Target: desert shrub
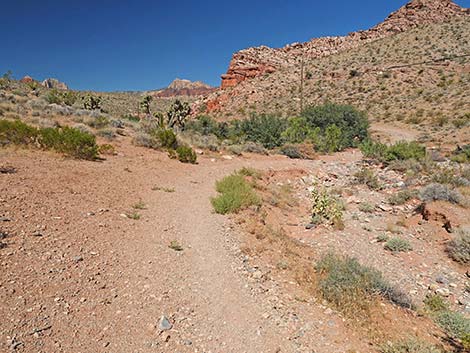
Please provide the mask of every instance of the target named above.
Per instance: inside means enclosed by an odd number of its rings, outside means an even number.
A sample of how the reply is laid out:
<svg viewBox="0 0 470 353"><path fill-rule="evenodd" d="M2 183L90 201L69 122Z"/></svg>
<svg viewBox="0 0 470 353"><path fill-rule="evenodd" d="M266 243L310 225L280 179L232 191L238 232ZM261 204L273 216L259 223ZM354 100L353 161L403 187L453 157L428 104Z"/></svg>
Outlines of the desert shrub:
<svg viewBox="0 0 470 353"><path fill-rule="evenodd" d="M396 237L392 238L391 238L385 243L384 248L394 253L411 251L412 247L409 241L401 238Z"/></svg>
<svg viewBox="0 0 470 353"><path fill-rule="evenodd" d="M441 184L447 184L451 185L455 187L470 186L470 180L462 176L459 176L453 169L449 168L444 168L437 171L431 176L431 180L436 183Z"/></svg>
<svg viewBox="0 0 470 353"><path fill-rule="evenodd" d="M424 307L426 312L430 314L442 311L446 311L449 310L449 306L447 302L439 295L435 294L431 295L429 295L425 298L424 303Z"/></svg>
<svg viewBox="0 0 470 353"><path fill-rule="evenodd" d="M133 122L140 122L140 118L138 116L130 114L126 114L122 116L122 119L127 120Z"/></svg>
<svg viewBox="0 0 470 353"><path fill-rule="evenodd" d="M110 121L107 117L103 116L99 116L95 118L91 118L85 121L86 124L91 127L96 129L100 129L105 127L109 125Z"/></svg>
<svg viewBox="0 0 470 353"><path fill-rule="evenodd" d="M461 147L458 147L453 153L453 157L452 155L451 160L459 163L469 163L470 161L470 145L465 145Z"/></svg>
<svg viewBox="0 0 470 353"><path fill-rule="evenodd" d="M198 133L204 136L214 135L220 138L225 138L223 131L222 126L226 126L220 124L214 119L209 116L205 115L199 115L195 119L188 121L185 125L185 130L193 131Z"/></svg>
<svg viewBox="0 0 470 353"><path fill-rule="evenodd" d="M398 192L395 194L389 197L388 202L392 205L402 205L409 201L410 200L418 196L418 194L416 190L410 190L406 189Z"/></svg>
<svg viewBox="0 0 470 353"><path fill-rule="evenodd" d="M224 178L216 183L216 191L221 194L211 199L212 204L216 213L223 214L232 213L236 213L243 209L253 205L261 205L261 200L254 190L253 186L245 180L245 177L239 173L235 173Z"/></svg>
<svg viewBox="0 0 470 353"><path fill-rule="evenodd" d="M307 121L310 130L318 128L322 135L329 134L328 140L335 142L329 146L333 147L337 147L337 150L355 146L368 137L368 130L369 124L367 118L364 113L360 112L351 106L328 103L323 105L310 107L303 111L302 115ZM332 128L333 125L337 128ZM330 127L329 131L326 130Z"/></svg>
<svg viewBox="0 0 470 353"><path fill-rule="evenodd" d="M447 248L447 252L452 259L457 262L464 264L470 263L470 228L459 228L456 232L455 238L448 243Z"/></svg>
<svg viewBox="0 0 470 353"><path fill-rule="evenodd" d="M258 170L253 168L247 167L242 167L238 172L239 175L241 175L256 178L254 179L259 179L262 177L262 173Z"/></svg>
<svg viewBox="0 0 470 353"><path fill-rule="evenodd" d="M23 122L19 120L12 121L6 120L0 120L0 145L12 144L15 145L30 145L34 144L36 140L38 135L38 131L35 127L28 125Z"/></svg>
<svg viewBox="0 0 470 353"><path fill-rule="evenodd" d="M80 159L92 160L97 158L99 148L96 143L95 137L91 134L85 133L77 129L68 127L64 127L60 128L50 128L40 129L39 132L40 137L39 142L42 147L48 149L52 149L58 152Z"/></svg>
<svg viewBox="0 0 470 353"><path fill-rule="evenodd" d="M48 91L45 97L46 101L50 104L61 104L62 102L62 97L60 93L57 89L52 89Z"/></svg>
<svg viewBox="0 0 470 353"><path fill-rule="evenodd" d="M316 142L318 137L320 133L320 128L318 127L311 126L305 117L296 117L288 119L288 126L282 134L283 137L286 142L295 144L296 143L301 143L308 140Z"/></svg>
<svg viewBox="0 0 470 353"><path fill-rule="evenodd" d="M183 163L188 163L195 164L197 160L197 156L196 153L191 147L182 145L176 148L175 152L178 160Z"/></svg>
<svg viewBox="0 0 470 353"><path fill-rule="evenodd" d="M328 301L339 309L352 314L357 312L357 310L367 310L372 299L379 295L399 305L406 307L412 307L410 300L400 291L393 287L386 281L378 270L360 264L356 259L349 257L343 257L332 253L328 253L320 259L316 266L316 269L320 276L319 285L320 292L324 299Z"/></svg>
<svg viewBox="0 0 470 353"><path fill-rule="evenodd" d="M176 134L170 129L156 129L151 132L151 136L152 135L160 142L160 146L164 148L173 149L177 149L178 145Z"/></svg>
<svg viewBox="0 0 470 353"><path fill-rule="evenodd" d="M449 311L440 311L435 315L435 319L436 323L444 329L448 335L454 338L461 339L466 338L464 337L470 333L470 319L466 318L461 314L457 312Z"/></svg>
<svg viewBox="0 0 470 353"><path fill-rule="evenodd" d="M237 137L242 141L244 140L259 143L269 149L280 146L285 142L282 135L287 125L286 119L271 115L252 115L251 117L245 120L233 122L231 128L231 134Z"/></svg>
<svg viewBox="0 0 470 353"><path fill-rule="evenodd" d="M367 185L370 189L376 190L380 189L380 184L378 179L373 170L366 168L362 168L361 170L356 173L355 172L354 178L355 176L355 181L359 184Z"/></svg>
<svg viewBox="0 0 470 353"><path fill-rule="evenodd" d="M442 201L446 201L457 204L461 204L463 201L463 196L457 191L448 187L450 186L434 183L432 183L425 187L420 191L420 196L421 200L428 202L441 200Z"/></svg>
<svg viewBox="0 0 470 353"><path fill-rule="evenodd" d="M413 339L403 341L395 342L388 342L387 344L383 345L379 348L379 353L443 353L443 351L436 347L430 344Z"/></svg>
<svg viewBox="0 0 470 353"><path fill-rule="evenodd" d="M343 228L343 213L344 205L336 198L333 195L329 194L327 190L318 186L314 186L314 188L311 193L312 197L312 223L318 224L323 222L327 222L339 228Z"/></svg>
<svg viewBox="0 0 470 353"><path fill-rule="evenodd" d="M375 210L375 206L369 203L364 202L366 203L361 203L359 206L359 210L362 212L367 213L371 213Z"/></svg>
<svg viewBox="0 0 470 353"><path fill-rule="evenodd" d="M302 159L305 157L304 156L297 146L288 144L289 145L285 145L280 148L279 151L281 154L286 156L292 159Z"/></svg>
<svg viewBox="0 0 470 353"><path fill-rule="evenodd" d="M381 143L368 140L364 142L360 145L360 148L365 157L375 159L382 162L387 162L409 160L416 160L418 161L423 160L426 155L425 147L413 141L411 142L401 141L389 146Z"/></svg>
<svg viewBox="0 0 470 353"><path fill-rule="evenodd" d="M424 309L427 314L444 330L449 337L461 340L464 349L469 349L470 345L468 340L470 331L470 319L459 313L449 309L448 303L444 301L444 299L437 295L429 295L424 302Z"/></svg>

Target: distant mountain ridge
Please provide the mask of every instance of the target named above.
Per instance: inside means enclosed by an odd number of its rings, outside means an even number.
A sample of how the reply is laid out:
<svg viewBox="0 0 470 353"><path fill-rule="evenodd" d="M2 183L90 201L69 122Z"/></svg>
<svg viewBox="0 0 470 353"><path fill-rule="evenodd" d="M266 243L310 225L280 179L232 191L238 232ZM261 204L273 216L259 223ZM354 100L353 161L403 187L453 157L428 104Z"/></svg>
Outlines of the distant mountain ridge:
<svg viewBox="0 0 470 353"><path fill-rule="evenodd" d="M190 97L207 95L215 91L217 89L213 87L200 81L193 82L189 80L176 78L168 87L163 89L151 92L155 96L161 98L168 98L182 96L188 96Z"/></svg>

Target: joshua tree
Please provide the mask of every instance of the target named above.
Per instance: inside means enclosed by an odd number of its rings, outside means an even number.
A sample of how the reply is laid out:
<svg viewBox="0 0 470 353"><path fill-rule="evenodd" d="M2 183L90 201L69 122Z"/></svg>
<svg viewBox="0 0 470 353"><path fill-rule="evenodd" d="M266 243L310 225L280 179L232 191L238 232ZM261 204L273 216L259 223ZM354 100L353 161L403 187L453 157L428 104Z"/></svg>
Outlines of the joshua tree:
<svg viewBox="0 0 470 353"><path fill-rule="evenodd" d="M150 104L152 100L152 97L148 95L146 95L142 100L140 103L140 110L147 115L150 115Z"/></svg>
<svg viewBox="0 0 470 353"><path fill-rule="evenodd" d="M181 102L180 100L176 100L170 107L167 113L167 124L169 128L175 129L180 129L184 128L186 118L190 115L191 111L190 105L186 102Z"/></svg>
<svg viewBox="0 0 470 353"><path fill-rule="evenodd" d="M101 97L92 95L90 94L86 94L88 95L84 97L84 108L88 110L94 110L101 109Z"/></svg>
<svg viewBox="0 0 470 353"><path fill-rule="evenodd" d="M153 115L157 121L159 128L166 129L180 130L184 128L186 118L190 115L191 111L190 105L185 102L181 102L180 100L176 100L170 107L166 113L157 112Z"/></svg>

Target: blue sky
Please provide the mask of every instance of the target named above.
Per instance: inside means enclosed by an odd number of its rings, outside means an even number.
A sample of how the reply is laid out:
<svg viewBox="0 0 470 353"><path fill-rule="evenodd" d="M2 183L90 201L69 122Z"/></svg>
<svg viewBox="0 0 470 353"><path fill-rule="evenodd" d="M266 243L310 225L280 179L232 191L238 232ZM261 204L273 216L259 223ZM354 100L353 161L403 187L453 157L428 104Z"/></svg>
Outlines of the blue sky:
<svg viewBox="0 0 470 353"><path fill-rule="evenodd" d="M0 73L12 70L16 79L28 74L37 79L55 77L67 83L72 89L88 89L105 91L122 90L146 90L164 87L176 77L205 81L213 85L220 85L220 75L226 71L232 55L235 51L251 46L264 45L280 47L286 44L326 35L342 35L360 29L366 29L380 22L391 12L406 4L406 0L381 1L373 0L335 0L323 1L301 0L239 0L235 1L197 0L135 0L131 1L109 0L40 0L0 0L2 14L0 24L2 39L0 61ZM461 6L470 7L470 0L457 0Z"/></svg>

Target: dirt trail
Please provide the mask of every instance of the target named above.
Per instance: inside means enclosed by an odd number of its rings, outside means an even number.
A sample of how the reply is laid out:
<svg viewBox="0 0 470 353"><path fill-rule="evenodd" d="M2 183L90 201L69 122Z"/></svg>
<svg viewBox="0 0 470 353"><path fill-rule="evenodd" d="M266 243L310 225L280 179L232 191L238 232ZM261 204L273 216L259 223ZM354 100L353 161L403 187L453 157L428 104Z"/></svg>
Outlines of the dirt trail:
<svg viewBox="0 0 470 353"><path fill-rule="evenodd" d="M74 161L43 152L0 150L0 164L15 166L17 173L0 175L0 230L8 234L0 251L0 318L0 351L31 352L292 352L314 352L321 353L354 351L369 352L372 348L337 315L309 295L302 294L296 284L283 278L253 279L253 266L241 251L242 235L227 217L214 214L210 202L216 180L244 166L265 169L311 168L314 164L309 161L295 161L279 156L253 156L228 159L202 156L199 165L185 165L169 159L165 154L133 146L124 139L118 147L119 155L110 157L102 163ZM173 328L162 332L158 329L161 316L167 317ZM181 245L184 251L175 251L168 246L173 240ZM137 221L127 216L135 212L141 216ZM272 264L259 264L267 273ZM144 209L132 208L139 203Z"/></svg>

